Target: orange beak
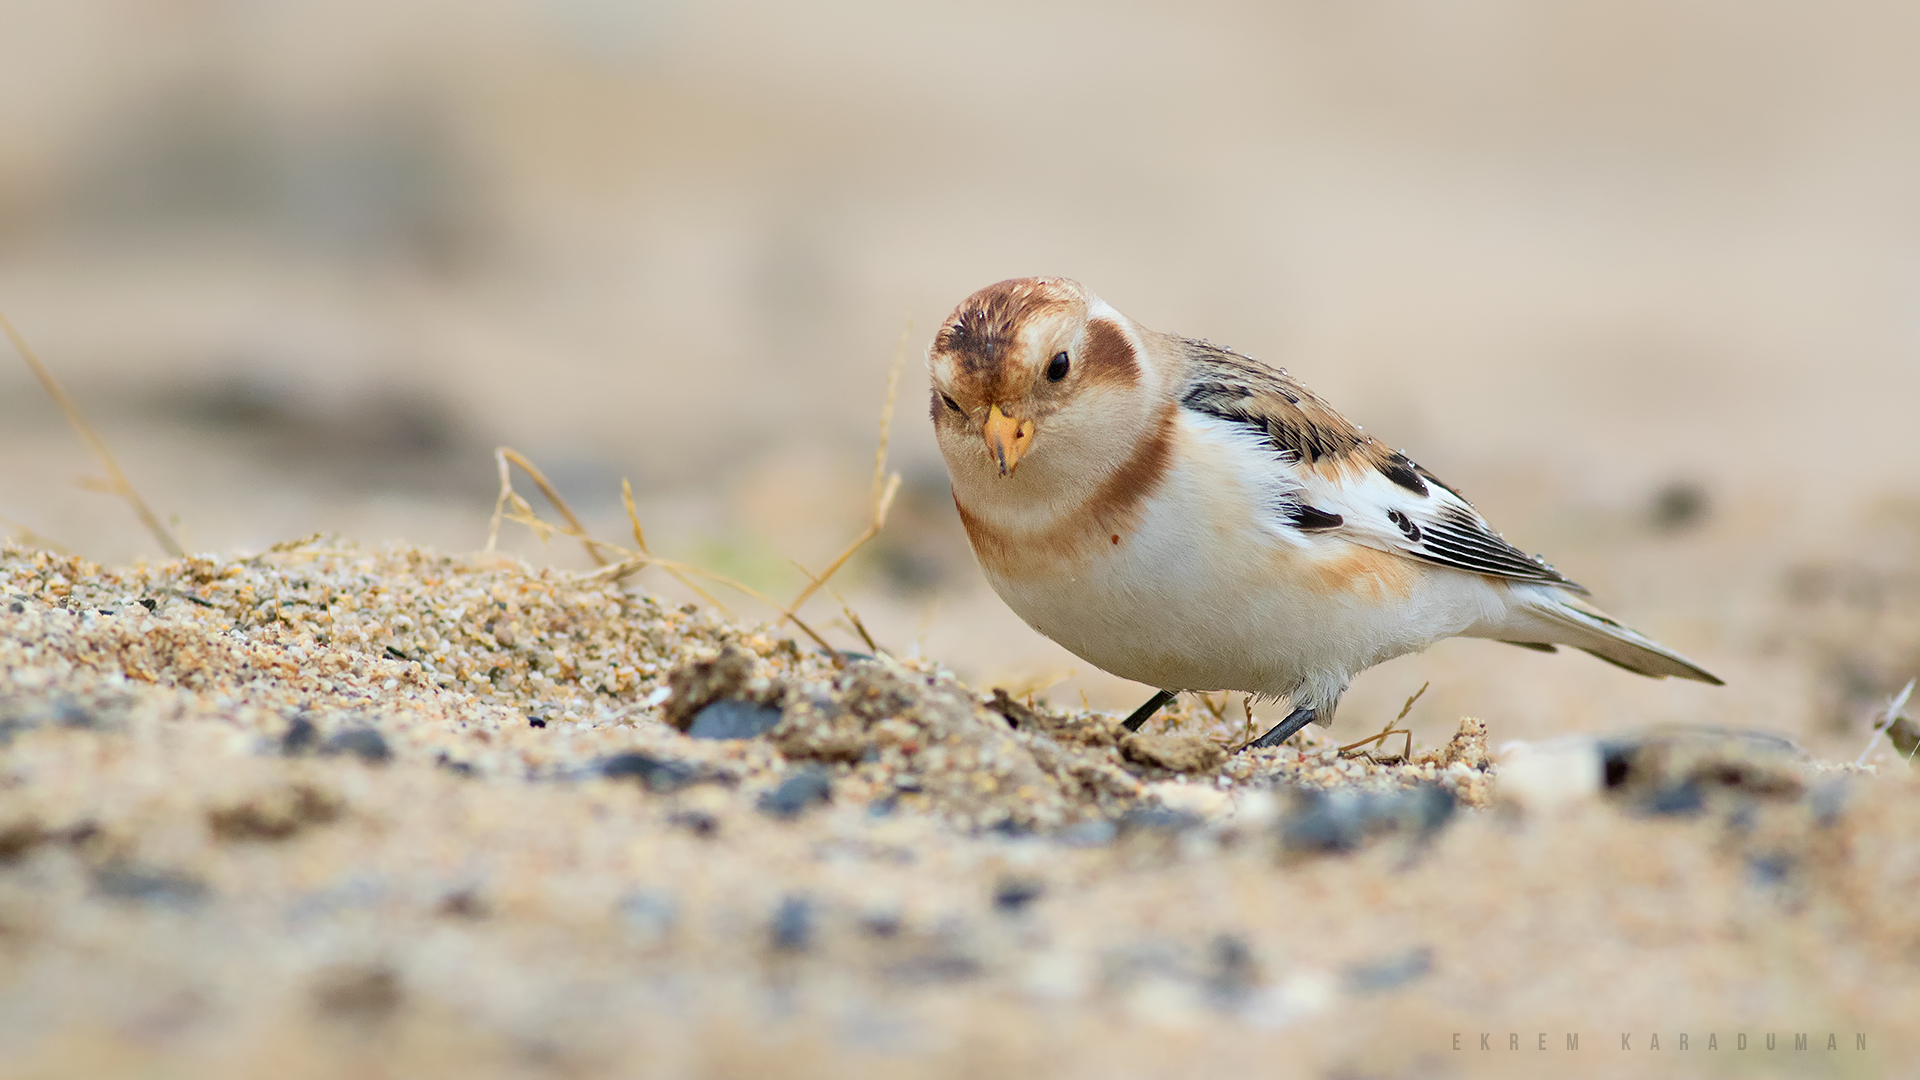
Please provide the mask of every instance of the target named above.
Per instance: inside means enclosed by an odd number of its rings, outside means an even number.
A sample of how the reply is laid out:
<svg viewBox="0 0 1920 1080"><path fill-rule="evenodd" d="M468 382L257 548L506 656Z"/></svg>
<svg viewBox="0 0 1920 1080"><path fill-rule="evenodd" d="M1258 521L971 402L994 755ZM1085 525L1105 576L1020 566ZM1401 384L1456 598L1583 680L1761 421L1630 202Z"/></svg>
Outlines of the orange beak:
<svg viewBox="0 0 1920 1080"><path fill-rule="evenodd" d="M989 452L998 465L1002 478L1013 474L1021 457L1026 453L1031 444L1035 427L1031 420L1016 421L1001 410L1000 406L993 405L982 431Z"/></svg>

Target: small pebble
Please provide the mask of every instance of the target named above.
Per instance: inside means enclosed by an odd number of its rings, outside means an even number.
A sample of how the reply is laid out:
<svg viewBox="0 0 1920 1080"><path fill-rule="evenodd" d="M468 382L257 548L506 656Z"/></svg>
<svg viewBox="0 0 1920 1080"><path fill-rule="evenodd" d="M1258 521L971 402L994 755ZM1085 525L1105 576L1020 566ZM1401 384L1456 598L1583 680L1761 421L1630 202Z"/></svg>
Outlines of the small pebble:
<svg viewBox="0 0 1920 1080"><path fill-rule="evenodd" d="M185 874L163 871L158 872L120 866L107 866L94 870L91 884L98 895L108 898L179 908L195 907L206 900L208 891L204 882Z"/></svg>
<svg viewBox="0 0 1920 1080"><path fill-rule="evenodd" d="M772 944L776 950L786 952L805 952L811 947L814 931L814 911L812 901L803 896L789 895L781 900L775 912L771 927Z"/></svg>
<svg viewBox="0 0 1920 1080"><path fill-rule="evenodd" d="M612 756L601 761L597 767L600 774L611 779L632 778L640 781L652 792L672 792L693 783L699 774L696 768L685 763L661 759L637 752L629 752Z"/></svg>
<svg viewBox="0 0 1920 1080"><path fill-rule="evenodd" d="M785 779L777 788L763 794L758 800L757 807L763 813L781 820L792 820L816 804L831 802L831 783L825 773L806 768Z"/></svg>
<svg viewBox="0 0 1920 1080"><path fill-rule="evenodd" d="M361 727L344 730L329 738L322 746L322 753L329 755L352 755L369 764L379 764L391 760L392 754L386 739L379 731L371 728Z"/></svg>
<svg viewBox="0 0 1920 1080"><path fill-rule="evenodd" d="M1045 888L1041 882L1028 878L1005 878L1000 881L994 893L993 902L996 909L1004 913L1017 913L1025 910L1036 900L1044 894Z"/></svg>
<svg viewBox="0 0 1920 1080"><path fill-rule="evenodd" d="M698 739L727 740L749 739L764 733L778 724L783 716L780 709L743 700L729 699L709 704L695 714L685 734Z"/></svg>
<svg viewBox="0 0 1920 1080"><path fill-rule="evenodd" d="M1432 969L1432 949L1421 946L1395 957L1369 964L1358 964L1347 967L1343 980L1349 992L1356 994L1376 993L1396 988L1425 976Z"/></svg>
<svg viewBox="0 0 1920 1080"><path fill-rule="evenodd" d="M310 751L318 740L318 732L316 726L306 716L297 716L290 723L281 740L281 752L288 756L294 756Z"/></svg>

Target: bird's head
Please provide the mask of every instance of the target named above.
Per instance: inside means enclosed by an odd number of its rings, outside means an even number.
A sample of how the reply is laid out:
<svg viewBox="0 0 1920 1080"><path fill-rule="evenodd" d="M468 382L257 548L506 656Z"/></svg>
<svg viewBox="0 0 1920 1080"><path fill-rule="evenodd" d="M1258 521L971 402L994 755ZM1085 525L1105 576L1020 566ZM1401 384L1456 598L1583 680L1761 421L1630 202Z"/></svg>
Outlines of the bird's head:
<svg viewBox="0 0 1920 1080"><path fill-rule="evenodd" d="M931 416L951 465L970 443L983 449L990 465L1002 477L1009 477L1053 431L1097 429L1104 415L1109 435L1121 435L1125 399L1142 387L1143 373L1137 327L1074 281L1062 278L1024 278L1000 282L973 293L954 310L935 336L927 360L932 387Z"/></svg>

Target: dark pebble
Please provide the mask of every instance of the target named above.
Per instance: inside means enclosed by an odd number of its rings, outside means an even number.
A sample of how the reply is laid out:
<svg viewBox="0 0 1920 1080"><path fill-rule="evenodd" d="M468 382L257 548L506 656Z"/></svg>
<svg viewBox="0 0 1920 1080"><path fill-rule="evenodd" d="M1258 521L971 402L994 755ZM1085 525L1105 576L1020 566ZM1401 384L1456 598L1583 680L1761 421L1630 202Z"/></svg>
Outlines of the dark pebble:
<svg viewBox="0 0 1920 1080"><path fill-rule="evenodd" d="M890 911L871 912L860 919L859 926L862 932L871 937L882 939L890 939L898 936L904 926L903 920L898 913Z"/></svg>
<svg viewBox="0 0 1920 1080"><path fill-rule="evenodd" d="M1619 788L1627 782L1633 771L1633 757L1637 750L1637 746L1619 742L1603 742L1600 746L1603 765L1603 782L1605 787L1609 789Z"/></svg>
<svg viewBox="0 0 1920 1080"><path fill-rule="evenodd" d="M1644 802L1643 807L1647 813L1658 816L1687 816L1700 813L1704 808L1705 800L1701 785L1691 779L1655 790Z"/></svg>
<svg viewBox="0 0 1920 1080"><path fill-rule="evenodd" d="M1017 913L1025 910L1045 892L1044 885L1032 879L1022 878L1006 878L999 883L994 893L993 902L996 909L1006 913Z"/></svg>
<svg viewBox="0 0 1920 1080"><path fill-rule="evenodd" d="M1282 825L1282 844L1293 852L1338 852L1355 850L1368 836L1389 832L1412 833L1415 840L1426 840L1443 828L1455 813L1456 799L1450 791L1436 784L1424 784L1391 792L1324 792L1308 788L1296 794L1293 810Z"/></svg>
<svg viewBox="0 0 1920 1080"><path fill-rule="evenodd" d="M322 753L329 755L352 755L367 763L373 764L384 763L391 759L392 753L383 735L375 729L362 727L343 730L330 738L322 745Z"/></svg>
<svg viewBox="0 0 1920 1080"><path fill-rule="evenodd" d="M781 709L742 700L733 699L713 702L696 713L685 733L694 738L721 740L733 740L753 738L766 732L778 724L782 715Z"/></svg>
<svg viewBox="0 0 1920 1080"><path fill-rule="evenodd" d="M800 771L789 777L773 790L762 794L756 804L761 813L783 820L794 819L816 804L831 802L831 783L824 773L810 769Z"/></svg>
<svg viewBox="0 0 1920 1080"><path fill-rule="evenodd" d="M62 727L74 729L91 729L100 726L98 718L93 713L74 699L63 696L53 701L52 710L54 722Z"/></svg>
<svg viewBox="0 0 1920 1080"><path fill-rule="evenodd" d="M1234 933L1222 933L1215 937L1209 947L1209 960L1205 987L1210 1001L1217 1007L1227 1009L1235 1008L1244 1003L1256 988L1258 972L1251 950L1245 939Z"/></svg>
<svg viewBox="0 0 1920 1080"><path fill-rule="evenodd" d="M1750 855L1745 862L1750 882L1757 886L1778 886L1787 882L1794 868L1794 861L1791 856L1783 854Z"/></svg>
<svg viewBox="0 0 1920 1080"><path fill-rule="evenodd" d="M94 870L92 884L96 894L106 898L181 908L197 906L207 898L207 888L203 882L187 875L169 872L155 872L119 866L107 866Z"/></svg>
<svg viewBox="0 0 1920 1080"><path fill-rule="evenodd" d="M440 768L463 777L471 777L476 775L476 769L470 763L453 759L443 751L436 757L436 765Z"/></svg>
<svg viewBox="0 0 1920 1080"><path fill-rule="evenodd" d="M10 606L11 613L16 614L23 614L25 610L24 604L19 601L13 601Z"/></svg>
<svg viewBox="0 0 1920 1080"><path fill-rule="evenodd" d="M36 819L29 818L0 828L0 864L19 859L35 847L49 839L49 835Z"/></svg>
<svg viewBox="0 0 1920 1080"><path fill-rule="evenodd" d="M1710 507L1708 494L1701 485L1687 481L1673 481L1663 486L1654 493L1649 510L1649 518L1655 529L1668 532L1678 531L1700 523L1707 517Z"/></svg>
<svg viewBox="0 0 1920 1080"><path fill-rule="evenodd" d="M487 917L490 912L489 906L473 889L463 889L447 894L436 907L436 915L466 919L479 919Z"/></svg>
<svg viewBox="0 0 1920 1080"><path fill-rule="evenodd" d="M719 821L715 816L704 811L688 810L674 813L668 817L669 823L685 829L703 839L713 838L719 832Z"/></svg>
<svg viewBox="0 0 1920 1080"><path fill-rule="evenodd" d="M310 751L318 740L318 732L316 726L306 716L298 716L291 721L281 740L281 752L288 756L294 756Z"/></svg>
<svg viewBox="0 0 1920 1080"><path fill-rule="evenodd" d="M1157 807L1142 807L1129 810L1115 822L1118 832L1124 834L1141 832L1154 833L1180 833L1201 825L1203 819L1194 814Z"/></svg>
<svg viewBox="0 0 1920 1080"><path fill-rule="evenodd" d="M332 1017L363 1023L372 1023L385 1019L403 1004L403 990L399 974L384 966L338 965L319 974L313 989L314 1005L319 1012Z"/></svg>
<svg viewBox="0 0 1920 1080"><path fill-rule="evenodd" d="M1103 847L1113 842L1118 834L1118 828L1113 822L1104 820L1095 820L1080 823L1059 831L1055 836L1060 843L1077 848L1092 848Z"/></svg>
<svg viewBox="0 0 1920 1080"><path fill-rule="evenodd" d="M1815 786L1809 794L1809 805L1817 826L1830 829L1841 820L1850 794L1849 783L1843 778L1836 778Z"/></svg>
<svg viewBox="0 0 1920 1080"><path fill-rule="evenodd" d="M953 952L936 952L909 958L883 968L883 975L891 981L915 985L937 984L961 981L976 977L982 972L982 965L973 957Z"/></svg>
<svg viewBox="0 0 1920 1080"><path fill-rule="evenodd" d="M528 717L527 720L530 727L533 728L543 729L548 726L548 722L545 718L539 717Z"/></svg>
<svg viewBox="0 0 1920 1080"><path fill-rule="evenodd" d="M780 901L773 918L771 928L772 946L777 950L787 952L804 952L811 947L814 931L815 914L812 901L804 896L787 896Z"/></svg>
<svg viewBox="0 0 1920 1080"><path fill-rule="evenodd" d="M1345 971L1343 980L1349 992L1359 994L1376 993L1396 988L1427 975L1432 970L1432 950L1424 946L1376 963L1351 965Z"/></svg>
<svg viewBox="0 0 1920 1080"><path fill-rule="evenodd" d="M638 752L628 752L604 759L597 765L601 775L613 779L631 778L639 781L651 791L668 792L680 789L694 782L698 776L697 769L685 763L660 759Z"/></svg>
<svg viewBox="0 0 1920 1080"><path fill-rule="evenodd" d="M645 890L623 896L616 907L625 926L639 940L646 943L658 943L671 935L678 921L679 905L671 894L656 890Z"/></svg>

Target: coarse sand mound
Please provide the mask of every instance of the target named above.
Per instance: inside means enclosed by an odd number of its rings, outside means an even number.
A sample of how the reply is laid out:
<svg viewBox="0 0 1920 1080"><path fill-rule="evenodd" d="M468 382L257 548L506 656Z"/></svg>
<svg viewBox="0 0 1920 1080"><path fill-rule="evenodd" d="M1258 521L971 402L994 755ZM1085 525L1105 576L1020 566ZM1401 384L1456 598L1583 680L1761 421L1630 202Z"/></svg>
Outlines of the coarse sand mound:
<svg viewBox="0 0 1920 1080"><path fill-rule="evenodd" d="M1495 765L1479 721L1414 760L1341 753L1314 733L1278 750L1230 754L1245 736L1204 711L1176 706L1163 729L1129 735L1109 716L974 691L928 660L826 654L771 627L745 627L629 591L609 575L536 570L516 560L305 540L244 559L199 558L117 570L17 547L0 548L0 1075L1122 1076L1790 1072L1879 1073L1916 1059L1920 974L1920 792L1913 779L1815 762L1786 742L1730 731L1621 732L1519 748Z"/></svg>

